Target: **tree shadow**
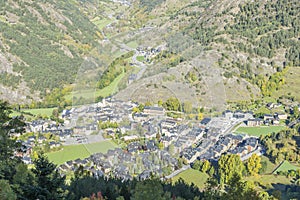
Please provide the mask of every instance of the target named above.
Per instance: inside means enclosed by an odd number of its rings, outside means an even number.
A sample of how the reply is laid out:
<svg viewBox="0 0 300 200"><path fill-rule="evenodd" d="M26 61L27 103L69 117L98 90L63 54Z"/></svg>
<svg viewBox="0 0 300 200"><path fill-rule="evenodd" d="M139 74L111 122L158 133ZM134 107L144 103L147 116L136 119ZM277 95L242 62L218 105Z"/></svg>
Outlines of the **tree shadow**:
<svg viewBox="0 0 300 200"><path fill-rule="evenodd" d="M273 189L269 189L267 192L270 194L277 195L281 195L281 198L279 199L295 199L300 200L300 186L298 185L290 184L274 183L276 184L272 184Z"/></svg>

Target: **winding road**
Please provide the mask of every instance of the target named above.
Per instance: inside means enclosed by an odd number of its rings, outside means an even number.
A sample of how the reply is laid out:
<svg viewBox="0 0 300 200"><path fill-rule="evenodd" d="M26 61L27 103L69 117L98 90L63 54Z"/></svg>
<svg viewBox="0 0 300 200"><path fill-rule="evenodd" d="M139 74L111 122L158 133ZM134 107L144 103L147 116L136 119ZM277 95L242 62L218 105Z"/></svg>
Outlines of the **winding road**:
<svg viewBox="0 0 300 200"><path fill-rule="evenodd" d="M139 72L137 74L136 80L137 80L141 79L143 75L147 68L147 65L144 63L137 60L137 56L141 55L140 54L138 50L130 47L123 43L121 43L115 40L109 39L101 29L101 33L104 37L104 40L107 42L111 42L113 44L117 46L122 50L129 51L135 51L135 53L132 58L132 63L138 67L139 68L140 68ZM154 27L149 27L145 28L145 31L148 31L152 29ZM111 24L106 25L107 27L111 25L113 22L109 23ZM142 31L143 31L143 29L139 30Z"/></svg>

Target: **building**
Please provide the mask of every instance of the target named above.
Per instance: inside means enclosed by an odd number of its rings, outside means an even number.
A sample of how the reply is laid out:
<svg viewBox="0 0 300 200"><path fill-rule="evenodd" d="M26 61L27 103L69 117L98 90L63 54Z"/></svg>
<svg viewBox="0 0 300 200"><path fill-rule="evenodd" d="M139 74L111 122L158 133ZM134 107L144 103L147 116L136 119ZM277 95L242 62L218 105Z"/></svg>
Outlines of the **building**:
<svg viewBox="0 0 300 200"><path fill-rule="evenodd" d="M233 112L229 110L227 110L223 112L223 116L227 119L232 119L233 117Z"/></svg>
<svg viewBox="0 0 300 200"><path fill-rule="evenodd" d="M211 120L211 118L204 118L200 123L203 125L207 125Z"/></svg>
<svg viewBox="0 0 300 200"><path fill-rule="evenodd" d="M260 126L263 125L263 120L258 118L254 118L256 119L250 119L246 121L247 126L252 127L256 126Z"/></svg>
<svg viewBox="0 0 300 200"><path fill-rule="evenodd" d="M233 115L234 118L240 119L245 118L245 113L241 111L235 111Z"/></svg>
<svg viewBox="0 0 300 200"><path fill-rule="evenodd" d="M133 82L137 79L137 75L135 74L131 74L128 78L128 84L131 84Z"/></svg>
<svg viewBox="0 0 300 200"><path fill-rule="evenodd" d="M283 113L276 113L275 116L277 118L280 120L286 120L288 118L287 114Z"/></svg>
<svg viewBox="0 0 300 200"><path fill-rule="evenodd" d="M267 120L273 120L274 118L274 116L269 114L265 114L264 117L265 122Z"/></svg>
<svg viewBox="0 0 300 200"><path fill-rule="evenodd" d="M143 113L149 115L160 116L164 116L165 112L164 108L160 107L146 106L145 105Z"/></svg>

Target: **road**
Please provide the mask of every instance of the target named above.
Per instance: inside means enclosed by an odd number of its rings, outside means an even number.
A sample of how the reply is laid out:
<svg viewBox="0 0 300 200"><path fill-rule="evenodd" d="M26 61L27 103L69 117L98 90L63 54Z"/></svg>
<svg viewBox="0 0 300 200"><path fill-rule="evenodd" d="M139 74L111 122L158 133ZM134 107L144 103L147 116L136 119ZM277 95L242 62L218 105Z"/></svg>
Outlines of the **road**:
<svg viewBox="0 0 300 200"><path fill-rule="evenodd" d="M132 58L132 63L136 65L139 69L140 68L139 72L136 75L136 80L137 80L141 79L143 75L147 68L147 65L144 63L137 60L137 56L140 56L139 51L128 46L124 43L118 42L118 41L111 38L108 38L105 34L103 30L101 30L101 34L103 35L104 39L105 42L109 42L117 46L122 50L129 51L135 51L135 53ZM131 32L131 33L136 34L140 34L151 30L155 27L147 26L149 27L143 27ZM117 20L114 21L106 25L107 28L111 26L111 24L115 23ZM124 2L122 3L127 4L127 1L117 0L115 1L120 2ZM112 15L110 18L112 19Z"/></svg>
<svg viewBox="0 0 300 200"><path fill-rule="evenodd" d="M109 39L101 29L101 33L104 37L104 39L106 42L110 42L114 44L120 48L121 50L130 51L135 51L135 53L132 58L132 63L136 65L136 66L140 68L139 72L137 74L136 80L139 80L143 75L147 68L147 65L142 62L141 62L137 60L137 56L139 56L139 52L137 50L130 47L123 43L120 43L115 40ZM143 29L147 30L146 31L150 29L151 31L152 27L147 27ZM109 26L113 23L111 23L105 26Z"/></svg>
<svg viewBox="0 0 300 200"><path fill-rule="evenodd" d="M182 168L177 170L173 172L169 175L164 178L161 179L167 180L165 179L170 179L182 172L186 170L191 168L190 165L184 165Z"/></svg>
<svg viewBox="0 0 300 200"><path fill-rule="evenodd" d="M246 160L252 156L253 154L257 154L259 156L263 154L263 152L261 151L263 151L261 147L259 147L261 146L257 147L257 149L246 155L241 157L242 162L243 161Z"/></svg>

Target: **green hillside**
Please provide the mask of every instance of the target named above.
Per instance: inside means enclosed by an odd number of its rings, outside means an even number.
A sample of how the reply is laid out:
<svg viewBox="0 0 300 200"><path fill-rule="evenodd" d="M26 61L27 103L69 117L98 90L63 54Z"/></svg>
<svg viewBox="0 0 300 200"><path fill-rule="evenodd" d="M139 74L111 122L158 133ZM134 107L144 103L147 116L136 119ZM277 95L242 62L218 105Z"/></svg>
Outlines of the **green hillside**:
<svg viewBox="0 0 300 200"><path fill-rule="evenodd" d="M2 42L0 46L0 50L5 53L10 54L12 58L10 63L13 67L13 73L5 77L1 78L1 83L20 83L20 77L25 80L30 89L41 91L43 93L56 87L61 87L62 85L72 83L79 68L83 61L83 56L87 55L97 44L97 40L101 37L96 26L79 10L78 6L72 1L40 1L0 1L0 8L0 38Z"/></svg>
<svg viewBox="0 0 300 200"><path fill-rule="evenodd" d="M125 99L133 98L127 94L133 94L155 102L162 97L145 97L150 93L141 84L153 89L152 93L164 93L161 88L169 90L181 96L179 100L192 102L197 106L224 108L225 102L248 101L264 97L279 98L298 98L297 87L288 87L299 78L299 73L294 73L290 81L289 76L300 63L300 49L299 36L300 26L299 1L295 0L260 1L198 0L187 1L171 0L147 0L131 1L130 5L103 0L97 1L60 1L56 0L46 1L39 0L35 1L0 1L0 42L1 57L0 84L7 88L18 91L15 96L22 94L22 99L29 99L37 96L43 97L54 89L77 83L76 90L85 91L104 88L116 79L124 69L126 74L121 82L123 91L120 95ZM129 58L119 65L114 65L114 59L131 51L137 53L136 58L141 62L146 62L146 67L134 84L128 85L126 80L133 71L128 65L141 68ZM0 95L11 101L11 94L0 87ZM148 56L133 51L137 47L143 47ZM153 47L162 49L157 53L149 52ZM109 66L113 71L105 70Z"/></svg>

